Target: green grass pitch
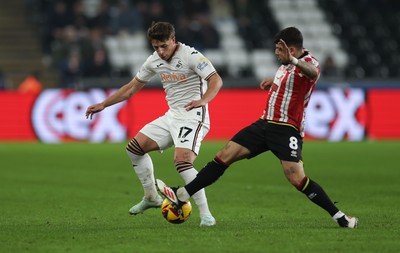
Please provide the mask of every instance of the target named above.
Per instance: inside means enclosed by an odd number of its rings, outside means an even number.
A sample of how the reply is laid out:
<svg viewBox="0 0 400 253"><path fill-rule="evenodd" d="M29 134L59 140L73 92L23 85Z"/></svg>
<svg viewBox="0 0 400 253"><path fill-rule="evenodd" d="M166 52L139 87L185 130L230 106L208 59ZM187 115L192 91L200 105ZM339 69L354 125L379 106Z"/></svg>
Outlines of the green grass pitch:
<svg viewBox="0 0 400 253"><path fill-rule="evenodd" d="M372 142L341 142L337 143L306 141L303 152L306 174L322 185L341 210L360 219L360 227L354 230L339 228L326 213L293 188L285 179L278 160L270 153L263 154L253 159L241 161L233 165L218 182L206 189L210 208L217 220L217 226L210 228L200 228L198 210L193 201L193 213L188 221L179 225L168 224L162 217L160 209L151 209L141 215L133 216L128 215L128 209L142 198L143 191L126 155L124 143L114 144L98 144L76 143L53 145L34 143L0 143L0 252L116 252L159 253L172 252L179 253L216 252L220 253L257 252L375 252L400 252L400 172L399 159L400 141ZM152 152L156 176L171 185L182 185L182 181L173 166L173 149L161 153ZM199 169L226 143L206 141L194 165Z"/></svg>

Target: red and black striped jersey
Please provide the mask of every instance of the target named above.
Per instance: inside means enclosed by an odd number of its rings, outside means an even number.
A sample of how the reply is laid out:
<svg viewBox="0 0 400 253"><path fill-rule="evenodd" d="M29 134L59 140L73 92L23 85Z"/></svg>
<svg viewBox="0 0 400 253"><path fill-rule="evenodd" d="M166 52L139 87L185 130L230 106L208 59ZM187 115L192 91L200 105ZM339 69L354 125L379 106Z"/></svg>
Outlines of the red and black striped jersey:
<svg viewBox="0 0 400 253"><path fill-rule="evenodd" d="M274 78L273 84L268 93L266 106L263 113L262 118L268 120L286 123L295 126L303 136L304 127L305 109L306 109L310 98L320 74L320 68L318 60L311 55L309 51L305 50L305 53L297 60L302 61L306 61L311 63L318 68L318 76L312 80L307 77L293 64L281 65L277 71Z"/></svg>

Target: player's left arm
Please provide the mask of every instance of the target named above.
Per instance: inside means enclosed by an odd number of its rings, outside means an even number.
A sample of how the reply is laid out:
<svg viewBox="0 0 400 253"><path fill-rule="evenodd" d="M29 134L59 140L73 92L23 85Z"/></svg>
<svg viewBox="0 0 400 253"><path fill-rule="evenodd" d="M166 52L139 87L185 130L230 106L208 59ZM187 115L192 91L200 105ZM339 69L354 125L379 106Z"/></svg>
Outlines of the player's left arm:
<svg viewBox="0 0 400 253"><path fill-rule="evenodd" d="M203 94L202 101L203 99L205 103L209 103L217 94L223 85L223 83L222 79L216 71L213 75L211 75L207 81L208 81L208 88L204 95Z"/></svg>
<svg viewBox="0 0 400 253"><path fill-rule="evenodd" d="M296 67L299 68L302 73L310 79L312 80L316 78L318 75L318 71L317 67L310 62L299 60L298 61ZM292 62L293 62L293 58L295 57L291 56L294 57L289 60Z"/></svg>
<svg viewBox="0 0 400 253"><path fill-rule="evenodd" d="M207 90L204 94L201 99L197 100L193 100L187 104L185 105L185 109L188 111L194 108L197 108L205 105L211 101L217 94L223 85L223 83L222 79L219 74L216 71L214 74L209 77L206 81L208 81L208 86Z"/></svg>
<svg viewBox="0 0 400 253"><path fill-rule="evenodd" d="M311 62L303 61L304 60L299 60L292 55L285 41L281 39L278 43L279 47L279 55L283 62L290 63L294 64L304 75L312 80L319 76L319 71L317 67Z"/></svg>

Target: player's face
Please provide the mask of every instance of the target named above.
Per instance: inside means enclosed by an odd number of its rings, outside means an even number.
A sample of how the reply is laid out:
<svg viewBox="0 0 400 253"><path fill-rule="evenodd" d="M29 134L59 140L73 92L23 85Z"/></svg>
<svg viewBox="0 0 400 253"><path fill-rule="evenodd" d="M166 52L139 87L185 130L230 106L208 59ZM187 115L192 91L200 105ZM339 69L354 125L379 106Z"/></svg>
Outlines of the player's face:
<svg viewBox="0 0 400 253"><path fill-rule="evenodd" d="M276 43L275 48L275 54L278 60L283 64L287 64L288 63L283 60L285 59L282 59L282 55L284 51L283 52L284 48L284 46L281 42L277 42L279 43Z"/></svg>
<svg viewBox="0 0 400 253"><path fill-rule="evenodd" d="M154 40L153 39L151 43L154 50L156 51L160 58L166 61L167 61L171 58L175 51L176 47L176 42L175 37L173 37L165 41Z"/></svg>
<svg viewBox="0 0 400 253"><path fill-rule="evenodd" d="M295 47L290 46L288 47L283 41L279 41L281 42L276 43L275 52L275 54L277 58L282 64L286 65L290 63L289 61L290 55L294 55L296 54L296 50Z"/></svg>

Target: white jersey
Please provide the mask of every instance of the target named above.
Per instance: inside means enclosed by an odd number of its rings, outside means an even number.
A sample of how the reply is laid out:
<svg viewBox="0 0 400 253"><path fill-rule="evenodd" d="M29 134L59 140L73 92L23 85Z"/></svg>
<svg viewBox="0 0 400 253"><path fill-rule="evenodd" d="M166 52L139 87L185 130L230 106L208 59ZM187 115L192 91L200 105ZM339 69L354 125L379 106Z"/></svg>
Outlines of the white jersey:
<svg viewBox="0 0 400 253"><path fill-rule="evenodd" d="M166 97L170 110L175 116L179 117L179 115L183 116L185 110L184 106L193 100L197 100L201 98L207 89L207 79L217 71L209 60L201 53L195 49L182 43L178 42L177 49L169 62L161 59L156 52L149 56L136 75L136 78L144 82L148 82L153 77L158 74L163 85L163 87L166 93ZM203 109L206 115L205 120L208 124L209 118L207 106Z"/></svg>

